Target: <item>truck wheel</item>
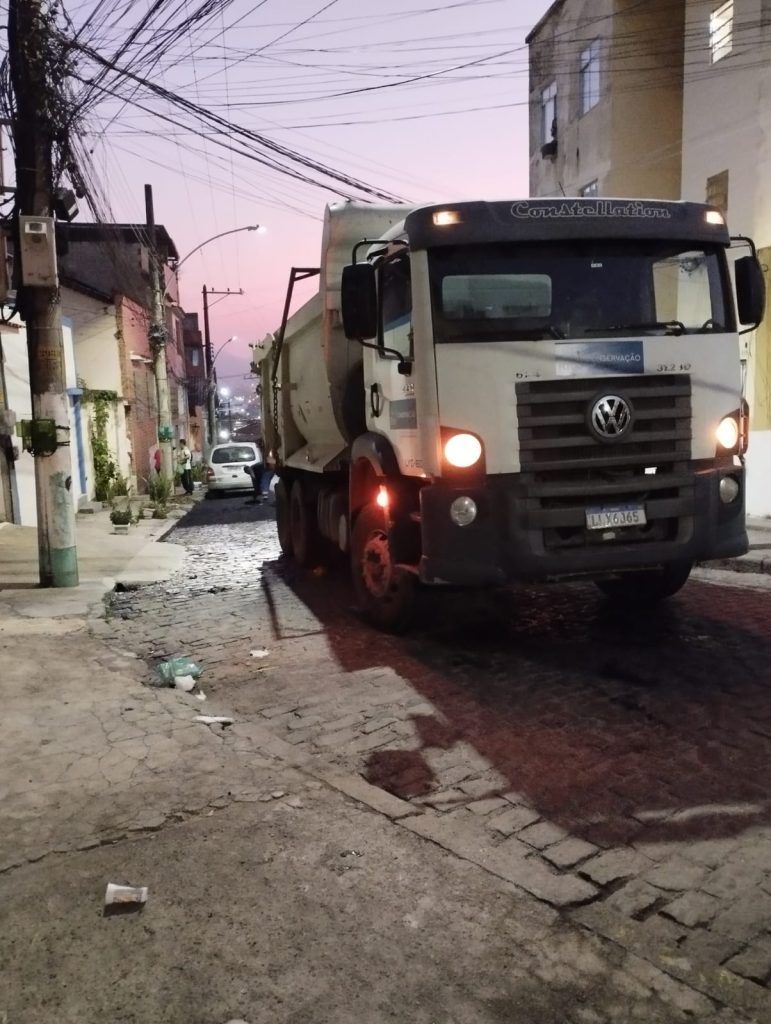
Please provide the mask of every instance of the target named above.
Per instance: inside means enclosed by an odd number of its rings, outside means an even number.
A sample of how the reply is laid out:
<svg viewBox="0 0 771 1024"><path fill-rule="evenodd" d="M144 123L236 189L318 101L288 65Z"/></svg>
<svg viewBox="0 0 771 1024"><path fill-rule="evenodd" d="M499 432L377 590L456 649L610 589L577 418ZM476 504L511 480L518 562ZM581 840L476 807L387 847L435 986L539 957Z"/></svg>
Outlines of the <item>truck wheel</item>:
<svg viewBox="0 0 771 1024"><path fill-rule="evenodd" d="M640 605L653 605L672 596L682 588L688 580L692 567L692 563L677 563L658 570L653 570L620 574L617 578L596 581L596 585L606 597L627 606Z"/></svg>
<svg viewBox="0 0 771 1024"><path fill-rule="evenodd" d="M362 508L354 525L351 540L351 551L353 582L357 598L366 616L373 624L390 631L397 632L406 628L411 618L415 597L415 580L411 574L393 565L388 539L384 513L378 506L371 504Z"/></svg>
<svg viewBox="0 0 771 1024"><path fill-rule="evenodd" d="M291 556L293 552L292 540L290 531L289 510L289 499L286 485L283 480L278 480L275 486L276 519L278 539L282 551L286 556Z"/></svg>
<svg viewBox="0 0 771 1024"><path fill-rule="evenodd" d="M300 480L296 480L291 489L289 503L289 532L292 550L296 562L303 567L311 567L317 564L320 541L320 537L314 509L307 499L305 491Z"/></svg>

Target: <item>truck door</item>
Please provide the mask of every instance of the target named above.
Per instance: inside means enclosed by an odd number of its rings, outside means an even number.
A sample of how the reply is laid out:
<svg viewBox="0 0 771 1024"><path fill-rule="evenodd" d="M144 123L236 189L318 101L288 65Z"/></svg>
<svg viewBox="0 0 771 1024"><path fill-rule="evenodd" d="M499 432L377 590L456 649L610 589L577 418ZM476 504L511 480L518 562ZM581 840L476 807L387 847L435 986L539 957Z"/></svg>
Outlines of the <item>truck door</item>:
<svg viewBox="0 0 771 1024"><path fill-rule="evenodd" d="M367 390L367 426L369 430L388 436L393 446L402 472L408 475L419 475L421 471L417 450L417 412L413 379L398 372L399 358L393 353L397 352L406 359L412 358L412 296L409 253L400 252L382 261L378 273L378 295L379 317L378 348L365 350Z"/></svg>

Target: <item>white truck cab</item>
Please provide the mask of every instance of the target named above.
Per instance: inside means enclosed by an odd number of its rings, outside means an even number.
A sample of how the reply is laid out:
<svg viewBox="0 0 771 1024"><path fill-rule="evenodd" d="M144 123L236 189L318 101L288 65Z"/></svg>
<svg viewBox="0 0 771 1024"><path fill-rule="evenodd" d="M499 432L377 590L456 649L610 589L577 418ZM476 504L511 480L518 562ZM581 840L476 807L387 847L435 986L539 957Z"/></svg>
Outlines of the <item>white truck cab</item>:
<svg viewBox="0 0 771 1024"><path fill-rule="evenodd" d="M727 253L732 243L720 211L699 204L621 199L528 199L412 208L341 205L326 212L319 294L284 323L261 363L267 437L276 465L279 534L284 551L309 564L327 543L349 552L358 597L372 620L392 629L408 622L416 585L500 586L510 582L591 578L612 597L655 602L683 586L694 562L740 554L747 550L744 514L744 459L749 413L743 398L738 328L753 329L763 316L763 278L751 240L739 239L749 252L733 262L736 302Z"/></svg>

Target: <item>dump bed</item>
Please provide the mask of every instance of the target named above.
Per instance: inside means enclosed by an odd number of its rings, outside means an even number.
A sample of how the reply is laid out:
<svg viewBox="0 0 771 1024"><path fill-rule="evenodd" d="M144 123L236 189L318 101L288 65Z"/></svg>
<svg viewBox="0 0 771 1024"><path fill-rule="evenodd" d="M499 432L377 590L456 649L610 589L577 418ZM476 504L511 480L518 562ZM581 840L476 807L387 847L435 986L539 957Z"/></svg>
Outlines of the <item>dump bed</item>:
<svg viewBox="0 0 771 1024"><path fill-rule="evenodd" d="M324 220L318 293L302 306L287 320L282 339L280 330L261 356L264 430L268 449L278 453L282 464L319 472L336 466L357 430L363 405L362 351L360 344L345 339L340 312L340 286L343 267L351 262L353 246L363 239L378 240L404 219L412 208L406 205L380 206L346 202L327 207ZM277 353L278 357L278 438L274 428L273 397L273 378Z"/></svg>

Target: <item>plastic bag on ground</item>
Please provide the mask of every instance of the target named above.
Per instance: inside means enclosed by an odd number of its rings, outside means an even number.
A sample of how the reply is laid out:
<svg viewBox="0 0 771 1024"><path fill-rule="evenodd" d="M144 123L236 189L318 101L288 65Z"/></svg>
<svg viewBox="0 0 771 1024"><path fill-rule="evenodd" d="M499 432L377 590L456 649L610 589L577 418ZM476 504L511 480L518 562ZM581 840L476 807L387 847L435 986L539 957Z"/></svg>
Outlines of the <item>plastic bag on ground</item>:
<svg viewBox="0 0 771 1024"><path fill-rule="evenodd" d="M185 656L177 656L164 660L157 666L157 670L162 680L168 685L173 686L175 678L189 676L194 679L198 679L202 673L201 667L189 657Z"/></svg>

